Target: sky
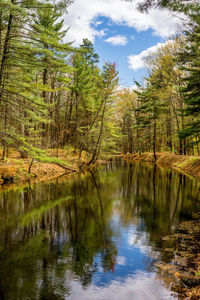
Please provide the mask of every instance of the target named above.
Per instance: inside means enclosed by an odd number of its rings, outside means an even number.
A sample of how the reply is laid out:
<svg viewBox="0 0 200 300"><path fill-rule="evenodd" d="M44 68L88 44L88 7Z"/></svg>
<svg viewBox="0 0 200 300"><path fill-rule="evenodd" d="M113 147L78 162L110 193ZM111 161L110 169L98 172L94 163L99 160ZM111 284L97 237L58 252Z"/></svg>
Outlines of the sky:
<svg viewBox="0 0 200 300"><path fill-rule="evenodd" d="M119 72L120 86L125 87L133 87L135 80L141 82L147 72L145 65L145 58L155 51L173 37L178 29L179 19L166 11L156 10L150 10L148 14L143 14L137 11L137 5L140 0L75 0L68 8L68 13L64 17L66 27L70 27L65 38L65 42L73 42L73 45L78 47L86 37L93 42L95 50L100 57L100 67L107 61L116 63Z"/></svg>

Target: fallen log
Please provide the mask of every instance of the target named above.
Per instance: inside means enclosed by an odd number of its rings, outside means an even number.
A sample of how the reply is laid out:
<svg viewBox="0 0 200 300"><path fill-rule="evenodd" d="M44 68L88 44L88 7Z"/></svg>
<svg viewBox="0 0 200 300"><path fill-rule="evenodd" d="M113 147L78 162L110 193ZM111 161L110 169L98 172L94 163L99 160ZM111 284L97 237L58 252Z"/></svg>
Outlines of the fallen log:
<svg viewBox="0 0 200 300"><path fill-rule="evenodd" d="M51 161L53 162L50 163L55 164L64 169L72 172L77 172L77 170L73 168L71 168L60 163L56 162Z"/></svg>

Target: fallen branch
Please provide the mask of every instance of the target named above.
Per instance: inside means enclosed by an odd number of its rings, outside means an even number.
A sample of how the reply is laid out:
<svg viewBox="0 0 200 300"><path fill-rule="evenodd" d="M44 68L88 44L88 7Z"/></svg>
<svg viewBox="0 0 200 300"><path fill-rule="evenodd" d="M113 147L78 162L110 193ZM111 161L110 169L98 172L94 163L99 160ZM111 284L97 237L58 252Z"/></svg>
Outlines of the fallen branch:
<svg viewBox="0 0 200 300"><path fill-rule="evenodd" d="M55 164L64 169L72 172L77 172L77 170L73 168L68 167L60 163L56 162L52 162L54 161L50 162L50 163Z"/></svg>
<svg viewBox="0 0 200 300"><path fill-rule="evenodd" d="M75 172L77 172L77 170L73 168L69 167L65 165L60 162L53 161L37 160L32 159L30 164L29 167L29 172L31 167L32 167L33 163L39 162L43 163L47 163L54 164L68 171Z"/></svg>

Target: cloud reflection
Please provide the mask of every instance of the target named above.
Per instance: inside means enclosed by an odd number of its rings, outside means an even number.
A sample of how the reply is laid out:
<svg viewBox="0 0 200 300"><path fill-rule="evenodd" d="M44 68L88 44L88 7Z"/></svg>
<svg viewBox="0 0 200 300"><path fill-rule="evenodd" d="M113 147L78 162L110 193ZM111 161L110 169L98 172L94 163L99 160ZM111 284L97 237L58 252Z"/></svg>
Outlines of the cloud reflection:
<svg viewBox="0 0 200 300"><path fill-rule="evenodd" d="M125 281L121 282L120 279L112 281L109 285L106 285L102 287L98 287L93 284L86 290L83 289L81 285L77 282L72 282L72 289L71 295L66 299L77 300L103 300L101 299L108 300L140 300L165 300L176 299L178 298L174 295L163 286L159 280L155 279L155 274L151 274L144 272L139 272L133 276L127 277Z"/></svg>

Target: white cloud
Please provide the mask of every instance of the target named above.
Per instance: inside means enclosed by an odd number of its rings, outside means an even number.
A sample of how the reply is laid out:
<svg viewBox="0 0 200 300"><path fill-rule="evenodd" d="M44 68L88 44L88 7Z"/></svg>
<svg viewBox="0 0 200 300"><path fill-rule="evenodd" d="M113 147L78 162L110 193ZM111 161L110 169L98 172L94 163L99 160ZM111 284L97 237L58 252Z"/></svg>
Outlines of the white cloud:
<svg viewBox="0 0 200 300"><path fill-rule="evenodd" d="M93 28L96 21L98 22L97 17L104 16L110 19L113 23L128 26L135 29L139 31L145 30L152 29L154 34L165 38L169 37L175 33L176 26L178 22L176 18L168 15L167 11L151 10L147 15L139 13L136 8L138 0L131 2L124 1L118 0L93 0L91 4L91 0L75 0L73 4L69 6L68 10L68 14L64 16L65 22L66 27L71 27L66 36L66 41L75 41L74 45L79 45L82 41L83 38L87 38L94 42L96 36L100 35L97 27Z"/></svg>
<svg viewBox="0 0 200 300"><path fill-rule="evenodd" d="M96 21L94 24L95 27L97 27L103 23L102 21Z"/></svg>
<svg viewBox="0 0 200 300"><path fill-rule="evenodd" d="M127 88L127 84L120 84L119 86L118 84L118 89L116 89L120 92L123 92L121 91L129 89L130 91L135 90L139 89L138 88L137 84L136 86L135 84L128 87Z"/></svg>
<svg viewBox="0 0 200 300"><path fill-rule="evenodd" d="M143 51L139 54L135 55L131 55L128 57L129 67L130 69L137 70L145 67L145 60L149 57L154 53L157 52L158 49L166 45L172 41L169 40L164 43L158 43L158 44L147 49Z"/></svg>
<svg viewBox="0 0 200 300"><path fill-rule="evenodd" d="M99 31L97 31L96 36L99 36L97 37L101 38L106 35L106 33L107 29L102 29Z"/></svg>
<svg viewBox="0 0 200 300"><path fill-rule="evenodd" d="M128 41L126 37L122 35L118 35L116 36L110 37L105 40L104 41L113 45L114 46L120 46L118 45L124 46L126 45Z"/></svg>

